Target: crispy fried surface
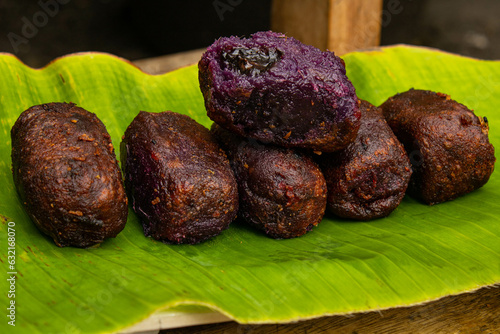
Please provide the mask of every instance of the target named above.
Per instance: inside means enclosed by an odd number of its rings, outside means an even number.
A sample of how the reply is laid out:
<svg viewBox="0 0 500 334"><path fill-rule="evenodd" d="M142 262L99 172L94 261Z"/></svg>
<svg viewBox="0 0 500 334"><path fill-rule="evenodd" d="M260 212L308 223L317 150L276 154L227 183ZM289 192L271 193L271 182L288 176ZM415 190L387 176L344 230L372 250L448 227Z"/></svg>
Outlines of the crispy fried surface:
<svg viewBox="0 0 500 334"><path fill-rule="evenodd" d="M220 234L222 230L227 228L236 215L238 207L238 199L236 182L227 158L207 129L187 116L168 111L159 113L140 112L126 130L121 146L121 150L126 188L134 210L142 222L145 235L170 243L186 243L195 244Z"/></svg>
<svg viewBox="0 0 500 334"><path fill-rule="evenodd" d="M15 185L27 212L39 229L54 239L58 246L86 247L101 243L104 239L116 236L125 226L128 211L127 200L122 182L121 174L110 138L104 125L94 114L70 103L49 103L32 107L22 113L11 130L12 144L12 166Z"/></svg>
<svg viewBox="0 0 500 334"><path fill-rule="evenodd" d="M367 220L387 216L399 205L405 194L412 171L409 160L403 147L387 124L380 109L363 100L360 105L361 117L361 125L355 141L342 150L328 154L324 154L318 158L328 186L328 208L335 214L342 217L360 220Z"/></svg>
<svg viewBox="0 0 500 334"><path fill-rule="evenodd" d="M487 182L493 171L495 162L494 149L488 139L488 124L485 118L479 118L465 106L451 99L448 95L427 91L413 89L390 98L381 106L388 123L398 138L403 143L412 163L413 173L409 187L409 192L429 204L434 204L454 199L481 187Z"/></svg>
<svg viewBox="0 0 500 334"><path fill-rule="evenodd" d="M211 130L228 154L238 183L240 198L240 207L239 214L247 223L262 230L268 235L274 238L291 238L301 236L310 230L322 220L326 206L326 184L323 176L317 165L307 156L289 149L260 144L254 140L241 137L232 133L214 124Z"/></svg>

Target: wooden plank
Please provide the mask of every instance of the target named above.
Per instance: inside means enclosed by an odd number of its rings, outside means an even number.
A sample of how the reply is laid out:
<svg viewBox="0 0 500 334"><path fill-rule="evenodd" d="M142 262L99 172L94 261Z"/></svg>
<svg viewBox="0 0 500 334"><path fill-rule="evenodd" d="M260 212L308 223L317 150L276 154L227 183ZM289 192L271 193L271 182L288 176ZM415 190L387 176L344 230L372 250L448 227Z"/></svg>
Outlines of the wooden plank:
<svg viewBox="0 0 500 334"><path fill-rule="evenodd" d="M271 15L271 30L284 33L301 41L306 44L313 45L323 50L327 49L328 33L328 16L329 0L274 0L272 4Z"/></svg>
<svg viewBox="0 0 500 334"><path fill-rule="evenodd" d="M208 310L207 308L207 312L192 312L171 311L167 310L158 312L153 314L149 317L141 322L135 325L120 331L116 334L153 334L157 333L161 330L168 329L191 326L194 326L219 323L231 321L231 319L220 313Z"/></svg>
<svg viewBox="0 0 500 334"><path fill-rule="evenodd" d="M162 56L151 58L136 60L132 62L143 71L150 74L160 74L168 72L179 68L197 63L201 58L202 54L207 50L205 49L198 49L194 50L183 52Z"/></svg>
<svg viewBox="0 0 500 334"><path fill-rule="evenodd" d="M328 29L329 32L328 37L327 48L334 51L340 55L355 50L378 46L380 42L381 23L382 13L382 0L329 0L330 6L329 5L328 20L329 24Z"/></svg>
<svg viewBox="0 0 500 334"><path fill-rule="evenodd" d="M286 334L321 333L356 333L361 334L384 333L413 333L418 334L453 333L500 333L500 288L489 287L481 289L475 292L445 297L437 301L411 307L390 309L377 312L360 313L347 316L333 316L287 324L248 325L229 322L219 324L164 330L160 334L214 334L218 333L233 334Z"/></svg>
<svg viewBox="0 0 500 334"><path fill-rule="evenodd" d="M378 46L380 42L380 38L383 0L274 0L272 5L271 24L272 30L284 33L300 40L304 43L313 45L323 50L328 49L339 55L355 50Z"/></svg>

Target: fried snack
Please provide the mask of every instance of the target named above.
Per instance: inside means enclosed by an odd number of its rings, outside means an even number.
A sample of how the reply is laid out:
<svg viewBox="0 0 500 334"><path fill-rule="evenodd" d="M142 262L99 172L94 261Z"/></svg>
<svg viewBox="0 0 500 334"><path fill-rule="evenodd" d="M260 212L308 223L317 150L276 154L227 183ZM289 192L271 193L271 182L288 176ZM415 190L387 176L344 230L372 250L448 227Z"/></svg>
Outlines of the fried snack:
<svg viewBox="0 0 500 334"><path fill-rule="evenodd" d="M21 114L11 130L12 146L12 167L14 182L25 210L38 228L53 239L57 246L88 247L99 244L106 238L116 237L126 224L128 211L126 194L122 182L122 178L110 137L104 125L95 115L71 103L49 103L31 107Z"/></svg>
<svg viewBox="0 0 500 334"><path fill-rule="evenodd" d="M465 106L451 99L449 95L428 91L412 89L388 99L381 107L388 123L398 138L403 144L410 158L412 164L413 172L408 189L410 193L430 205L451 200L468 193L483 186L488 180L493 171L495 160L493 146L489 143L488 136L489 127L486 118L479 118Z"/></svg>
<svg viewBox="0 0 500 334"><path fill-rule="evenodd" d="M194 244L201 242L220 234L235 219L238 208L237 185L227 157L210 134L209 130L187 116L168 111L159 113L150 113L141 111L127 128L121 144L122 165L125 176L125 186L133 208L141 220L145 235L168 243L179 244L183 243Z"/></svg>
<svg viewBox="0 0 500 334"><path fill-rule="evenodd" d="M318 151L334 151L344 147L354 140L358 129L360 116L354 87L347 77L344 62L332 52L325 52L279 33L269 32L258 32L247 39L235 37L221 38L211 45L204 54L199 63L199 75L200 87L204 97L208 116L222 127L240 135L281 146L306 148Z"/></svg>
<svg viewBox="0 0 500 334"><path fill-rule="evenodd" d="M344 149L337 152L325 154L319 157L320 165L325 177L328 188L328 210L341 217L359 220L369 220L387 216L399 205L405 194L412 171L409 160L403 147L387 124L380 109L365 101L361 101L360 109L361 113L361 125L355 140Z"/></svg>
<svg viewBox="0 0 500 334"><path fill-rule="evenodd" d="M285 148L259 144L254 139L245 139L222 128L214 123L211 130L227 153L238 183L240 198L240 205L239 216L252 226L262 230L269 236L276 239L298 237L308 232L321 221L325 211L327 190L324 178L318 167L310 157Z"/></svg>

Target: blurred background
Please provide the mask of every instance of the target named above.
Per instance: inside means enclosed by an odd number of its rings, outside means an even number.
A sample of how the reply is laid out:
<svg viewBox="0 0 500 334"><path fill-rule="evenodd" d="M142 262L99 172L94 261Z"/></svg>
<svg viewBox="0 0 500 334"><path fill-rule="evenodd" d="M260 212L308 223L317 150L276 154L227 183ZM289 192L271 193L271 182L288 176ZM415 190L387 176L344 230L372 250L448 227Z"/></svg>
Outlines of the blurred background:
<svg viewBox="0 0 500 334"><path fill-rule="evenodd" d="M0 0L0 52L13 53L29 66L40 67L59 56L80 51L104 51L132 60L154 57L209 46L218 36L235 35L248 35L256 31L270 29L271 9L271 0L229 0L225 1L163 0L153 0L141 3L131 0ZM399 0L401 12L382 23L381 46L401 43L432 47L482 59L500 59L500 0ZM223 6L223 10L214 8L216 3ZM385 8L390 5L388 0L383 3Z"/></svg>

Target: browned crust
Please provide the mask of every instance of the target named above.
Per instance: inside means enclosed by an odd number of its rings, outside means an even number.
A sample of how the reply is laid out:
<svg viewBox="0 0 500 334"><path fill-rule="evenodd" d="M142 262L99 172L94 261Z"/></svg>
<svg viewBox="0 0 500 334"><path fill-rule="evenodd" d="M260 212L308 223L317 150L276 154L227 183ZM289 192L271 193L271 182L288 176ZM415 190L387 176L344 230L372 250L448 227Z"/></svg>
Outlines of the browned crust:
<svg viewBox="0 0 500 334"><path fill-rule="evenodd" d="M14 181L21 200L28 214L40 230L52 237L58 246L88 247L100 243L107 238L116 236L125 226L128 210L121 174L110 137L104 125L95 115L71 103L50 103L31 107L22 113L11 130L12 144L12 164Z"/></svg>

